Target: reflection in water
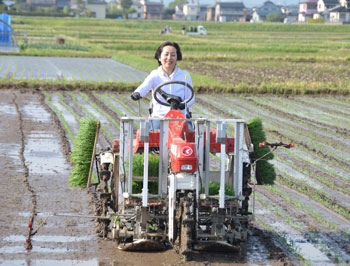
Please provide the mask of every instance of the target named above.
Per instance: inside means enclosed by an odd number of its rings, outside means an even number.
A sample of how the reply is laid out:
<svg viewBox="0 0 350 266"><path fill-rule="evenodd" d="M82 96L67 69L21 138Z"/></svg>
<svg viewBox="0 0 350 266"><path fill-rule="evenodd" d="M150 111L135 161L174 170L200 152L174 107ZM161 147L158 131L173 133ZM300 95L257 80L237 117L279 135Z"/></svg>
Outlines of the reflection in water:
<svg viewBox="0 0 350 266"><path fill-rule="evenodd" d="M0 261L0 265L5 266L67 266L71 265L78 266L99 266L99 263L97 259L93 259L89 260L39 260L12 260Z"/></svg>
<svg viewBox="0 0 350 266"><path fill-rule="evenodd" d="M88 241L94 239L94 236L90 235L84 236L73 236L53 235L35 235L32 239L33 241L40 242L59 242L64 243L71 242ZM23 235L11 235L6 237L2 240L9 242L24 242L25 240L25 236Z"/></svg>
<svg viewBox="0 0 350 266"><path fill-rule="evenodd" d="M29 251L26 250L24 245L19 245L21 246L5 246L0 248L0 253L7 254L14 254L14 253L18 254L29 253L27 252L34 253L38 252L43 253L64 253L77 251L77 249L70 248L66 247L60 248L62 247L52 246L53 247L48 246L42 247L38 245L33 246L33 248Z"/></svg>

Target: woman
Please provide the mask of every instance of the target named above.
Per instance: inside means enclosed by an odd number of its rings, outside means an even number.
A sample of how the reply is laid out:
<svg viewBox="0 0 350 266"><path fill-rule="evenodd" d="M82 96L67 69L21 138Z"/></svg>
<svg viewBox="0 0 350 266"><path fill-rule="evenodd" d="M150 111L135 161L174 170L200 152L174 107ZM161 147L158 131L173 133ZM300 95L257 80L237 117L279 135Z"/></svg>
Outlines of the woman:
<svg viewBox="0 0 350 266"><path fill-rule="evenodd" d="M176 66L177 61L182 60L182 54L179 45L175 42L165 42L159 46L155 54L155 59L158 61L159 67L151 72L140 86L131 94L131 97L135 102L145 96L150 90L154 90L161 84L168 81L184 81L192 87L192 81L190 75L187 71L181 69ZM184 101L192 95L190 89L180 84L170 84L162 87L162 90L167 93L180 97ZM152 100L152 110L151 117L156 118L162 118L170 111L170 107L159 104L153 97ZM180 105L181 112L187 117L189 117L188 110L184 105ZM154 129L159 129L159 121L153 121L153 125ZM192 106L195 100L195 96L187 103L187 107ZM158 98L161 99L163 98L157 93Z"/></svg>

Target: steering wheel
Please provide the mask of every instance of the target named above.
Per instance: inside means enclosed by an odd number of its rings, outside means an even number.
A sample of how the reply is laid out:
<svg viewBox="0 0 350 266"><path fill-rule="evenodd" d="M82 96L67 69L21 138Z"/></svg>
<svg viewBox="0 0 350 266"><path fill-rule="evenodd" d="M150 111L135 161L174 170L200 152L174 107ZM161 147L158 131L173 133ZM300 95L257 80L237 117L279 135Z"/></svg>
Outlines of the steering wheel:
<svg viewBox="0 0 350 266"><path fill-rule="evenodd" d="M171 106L171 104L175 102L178 106L181 103L186 104L190 101L191 101L194 96L194 91L191 85L183 81L167 81L157 86L153 93L154 97L155 100L160 104L166 106ZM164 85L165 86L170 84L180 84L185 86L190 89L191 93L190 97L188 98L182 102L181 97L166 93L161 89ZM165 102L161 101L158 97L157 94L158 93L167 101Z"/></svg>

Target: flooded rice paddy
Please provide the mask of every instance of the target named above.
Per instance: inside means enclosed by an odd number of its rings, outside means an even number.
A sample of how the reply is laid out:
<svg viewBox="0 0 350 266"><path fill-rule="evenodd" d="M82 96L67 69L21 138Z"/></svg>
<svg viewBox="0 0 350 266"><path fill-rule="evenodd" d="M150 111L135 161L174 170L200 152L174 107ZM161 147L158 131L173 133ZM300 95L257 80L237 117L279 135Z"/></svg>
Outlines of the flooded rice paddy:
<svg viewBox="0 0 350 266"><path fill-rule="evenodd" d="M129 99L129 95L112 92L62 92L54 91L40 92L1 90L0 95L0 165L2 169L0 195L3 200L0 217L0 265L233 265L297 265L301 264L324 265L349 264L350 260L350 184L348 148L350 144L350 105L340 105L344 101L349 102L350 98L296 96L287 98L269 95L261 96L213 95L199 94L192 110L194 117L225 118L243 118L262 117L268 142L282 141L295 144L294 150L277 150L274 162L277 178L274 186L257 186L255 200L255 219L252 223L248 241L242 244L240 254L201 254L186 262L172 249L163 252L149 253L126 253L117 249L113 241L97 238L95 231L95 220L87 218L92 212L89 196L85 189L69 188L67 181L72 168L68 156L73 147L73 142L63 124L67 124L74 136L79 128L79 118L86 116L94 117L103 123L99 141L101 148L110 145L113 139L119 136L119 122L122 115L134 116L138 114L138 106ZM26 238L29 218L32 214L34 195L36 199L34 230L41 226L32 239L33 250L26 250ZM141 101L141 115L147 116L148 98ZM72 214L65 216L54 216L55 213ZM53 105L48 104L48 94ZM24 183L27 178L30 188Z"/></svg>

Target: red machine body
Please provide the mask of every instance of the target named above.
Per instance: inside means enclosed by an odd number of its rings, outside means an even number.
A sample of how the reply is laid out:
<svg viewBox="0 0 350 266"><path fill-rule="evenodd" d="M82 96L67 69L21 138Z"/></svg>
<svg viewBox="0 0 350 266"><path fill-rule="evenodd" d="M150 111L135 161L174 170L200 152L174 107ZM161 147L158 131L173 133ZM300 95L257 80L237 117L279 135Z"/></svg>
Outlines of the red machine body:
<svg viewBox="0 0 350 266"><path fill-rule="evenodd" d="M186 172L191 173L196 171L198 166L198 157L196 152L195 139L195 131L188 128L188 123L185 121L169 121L168 142L168 147L170 150L171 170L174 172ZM216 142L216 129L210 129L210 152L215 153L221 152L221 144ZM160 138L160 130L158 130L149 132L149 148L159 148ZM136 139L133 140L133 152L135 153L143 151L144 143L140 141L140 131L138 130L136 134ZM165 117L167 118L180 119L185 119L185 116L178 110L170 110ZM234 152L234 138L226 138L226 152ZM116 139L113 144L113 151L115 146L119 144ZM206 133L204 136L204 143L206 143Z"/></svg>

